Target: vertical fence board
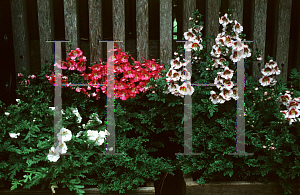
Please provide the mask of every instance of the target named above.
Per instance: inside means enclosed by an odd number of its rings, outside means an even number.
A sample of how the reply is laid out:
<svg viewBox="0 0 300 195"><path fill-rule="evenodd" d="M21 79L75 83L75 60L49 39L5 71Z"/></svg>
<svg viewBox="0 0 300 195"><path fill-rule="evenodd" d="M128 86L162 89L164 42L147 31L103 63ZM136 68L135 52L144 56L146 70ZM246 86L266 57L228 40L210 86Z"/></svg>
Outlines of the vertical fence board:
<svg viewBox="0 0 300 195"><path fill-rule="evenodd" d="M205 21L206 35L212 35L216 38L219 32L219 15L220 1L218 0L206 0L206 16ZM214 46L215 40L211 40L207 45L207 51L211 51L213 44Z"/></svg>
<svg viewBox="0 0 300 195"><path fill-rule="evenodd" d="M229 0L229 9L234 9L233 14L233 19L237 20L237 22L239 22L242 26L243 24L243 4L244 0Z"/></svg>
<svg viewBox="0 0 300 195"><path fill-rule="evenodd" d="M253 20L252 24L255 24L252 26L253 38L253 54L251 55L255 55L256 51L255 52L256 48L257 48L262 51L262 55L263 59L260 61L254 61L252 67L253 78L258 81L262 76L261 70L264 66L266 61L266 59L264 59L265 53L266 33L266 29L267 9L267 0L254 0L253 5L253 11L252 20Z"/></svg>
<svg viewBox="0 0 300 195"><path fill-rule="evenodd" d="M275 45L276 51L275 55L276 57L275 61L277 62L278 66L278 67L281 71L280 75L276 75L277 81L282 75L285 83L287 80L288 63L289 51L290 27L291 22L291 18L292 0L279 0L278 11L278 17L276 30L277 29L275 33L276 41Z"/></svg>
<svg viewBox="0 0 300 195"><path fill-rule="evenodd" d="M192 17L193 15L192 13L196 11L196 0L190 0L188 1L184 1L183 4L183 31L186 32L190 27L191 29L190 20L189 22L189 17Z"/></svg>
<svg viewBox="0 0 300 195"><path fill-rule="evenodd" d="M122 41L124 42L116 42L116 43L123 52L125 52L125 1L123 0L114 0L112 1L113 11L113 40L117 40Z"/></svg>
<svg viewBox="0 0 300 195"><path fill-rule="evenodd" d="M15 61L15 69L16 73L23 72L23 67L25 67L29 74L31 73L29 59L29 41L27 23L26 1L12 0L10 1L11 5L12 22L13 38L14 49Z"/></svg>
<svg viewBox="0 0 300 195"><path fill-rule="evenodd" d="M160 0L160 62L161 64L165 64L169 63L172 58L172 11L169 10L172 10L172 0Z"/></svg>
<svg viewBox="0 0 300 195"><path fill-rule="evenodd" d="M41 66L45 64L50 63L51 59L52 54L53 56L54 50L54 43L45 42L48 40L54 40L54 33L53 12L52 0L48 1L42 0L37 0L38 18L39 31L40 47L41 62Z"/></svg>
<svg viewBox="0 0 300 195"><path fill-rule="evenodd" d="M148 0L136 0L136 21L137 41L137 61L142 62L143 59L141 58L145 58L145 60L149 60L149 21Z"/></svg>
<svg viewBox="0 0 300 195"><path fill-rule="evenodd" d="M296 68L299 73L300 71L300 33L298 35L298 40L296 46L297 51L296 56L297 56L296 63L297 63ZM300 32L300 28L299 31Z"/></svg>
<svg viewBox="0 0 300 195"><path fill-rule="evenodd" d="M88 1L89 17L89 31L90 51L90 62L91 64L100 60L99 59L103 60L103 53L102 46L103 42L98 42L103 39L102 25L103 27L102 18L102 0L96 0L98 1L90 0Z"/></svg>
<svg viewBox="0 0 300 195"><path fill-rule="evenodd" d="M80 47L79 27L78 16L78 9L77 0L64 0L64 10L65 30L65 40L67 40L71 41L72 47L73 48L68 48L70 47L66 46L67 51L69 49L75 49L79 47ZM67 58L68 54L68 52L66 56Z"/></svg>

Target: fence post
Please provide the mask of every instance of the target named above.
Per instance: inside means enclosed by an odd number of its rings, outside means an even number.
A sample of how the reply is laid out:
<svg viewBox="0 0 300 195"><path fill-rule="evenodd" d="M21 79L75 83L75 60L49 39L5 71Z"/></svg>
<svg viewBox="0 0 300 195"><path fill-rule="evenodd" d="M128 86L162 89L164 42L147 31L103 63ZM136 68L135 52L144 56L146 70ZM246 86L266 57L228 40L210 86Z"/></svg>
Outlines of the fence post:
<svg viewBox="0 0 300 195"><path fill-rule="evenodd" d="M51 0L47 1L43 0L37 0L38 18L39 31L40 47L41 63L41 67L42 69L42 65L49 63L50 63L53 51L53 44L51 44L51 46L45 42L48 40L54 40L54 36L53 9L53 1Z"/></svg>
<svg viewBox="0 0 300 195"><path fill-rule="evenodd" d="M206 16L205 23L206 35L212 35L216 37L219 32L219 15L220 1L218 0L206 0ZM214 41L216 40L212 40L208 43L207 44L207 51L211 51L211 49L214 44Z"/></svg>
<svg viewBox="0 0 300 195"><path fill-rule="evenodd" d="M68 48L70 47L66 46L67 51L68 49L76 49L76 48L80 47L79 26L78 13L78 9L77 0L64 0L64 10L65 30L65 40L70 40L72 45L72 48ZM66 56L67 58L68 54L66 51Z"/></svg>
<svg viewBox="0 0 300 195"><path fill-rule="evenodd" d="M280 75L276 75L277 79L281 77L281 75L284 77L284 82L288 81L287 80L289 50L290 30L291 18L292 0L279 0L277 10L277 19L278 19L275 24L275 48L274 46L275 52L275 57L276 55L275 61L277 62L278 66L278 67L281 71Z"/></svg>
<svg viewBox="0 0 300 195"><path fill-rule="evenodd" d="M233 9L234 10L233 14L233 18L236 20L243 26L243 6L244 0L229 0L229 9Z"/></svg>
<svg viewBox="0 0 300 195"><path fill-rule="evenodd" d="M89 32L90 52L90 63L92 64L97 61L99 61L99 57L102 61L104 56L103 53L102 43L98 41L103 40L103 36L102 27L103 26L102 19L102 0L96 0L98 1L93 0L89 0L88 2L89 16Z"/></svg>
<svg viewBox="0 0 300 195"><path fill-rule="evenodd" d="M137 61L141 62L144 60L142 59L144 56L145 60L149 60L149 21L148 0L136 0L136 20L137 40Z"/></svg>
<svg viewBox="0 0 300 195"><path fill-rule="evenodd" d="M172 10L172 0L160 0L160 64L168 64L172 58L172 11L169 10Z"/></svg>
<svg viewBox="0 0 300 195"><path fill-rule="evenodd" d="M11 5L12 24L13 38L14 49L15 61L15 69L16 73L23 72L22 68L25 67L29 74L31 73L29 59L29 41L27 23L27 10L26 1L12 0L10 1ZM19 77L16 77L16 83L18 86L17 78Z"/></svg>
<svg viewBox="0 0 300 195"><path fill-rule="evenodd" d="M259 80L261 77L261 70L264 66L266 60L265 60L266 30L267 9L267 0L254 0L253 4L252 5L253 9L252 20L252 26L253 38L255 41L253 45L253 52L252 56L256 54L256 49L257 47L260 51L262 48L262 56L263 60L261 61L254 61L252 67L252 71L254 80Z"/></svg>
<svg viewBox="0 0 300 195"><path fill-rule="evenodd" d="M112 2L112 6L113 12L112 10L113 17L112 15L113 25L113 40L118 40L123 42L118 42L116 43L122 51L123 52L125 52L125 12L125 1L123 0L113 0Z"/></svg>

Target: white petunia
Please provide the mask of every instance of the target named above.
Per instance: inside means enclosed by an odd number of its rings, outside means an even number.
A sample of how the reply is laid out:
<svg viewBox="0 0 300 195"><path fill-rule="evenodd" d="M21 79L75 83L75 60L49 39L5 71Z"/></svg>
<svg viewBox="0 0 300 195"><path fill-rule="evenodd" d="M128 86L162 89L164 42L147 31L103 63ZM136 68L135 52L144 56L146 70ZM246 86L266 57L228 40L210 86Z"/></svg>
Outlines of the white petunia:
<svg viewBox="0 0 300 195"><path fill-rule="evenodd" d="M82 117L81 117L77 108L72 108L72 112L77 118L77 123L81 123L82 119Z"/></svg>
<svg viewBox="0 0 300 195"><path fill-rule="evenodd" d="M50 151L49 149L49 155L48 153L47 157L50 162L57 162L57 161L60 157L60 155L56 149L54 148L56 147L51 147Z"/></svg>
<svg viewBox="0 0 300 195"><path fill-rule="evenodd" d="M58 146L57 147L57 152L61 154L62 154L66 153L68 149L65 142L59 142Z"/></svg>
<svg viewBox="0 0 300 195"><path fill-rule="evenodd" d="M17 133L9 133L10 137L13 138L17 138L17 136L20 136L20 133L15 134Z"/></svg>
<svg viewBox="0 0 300 195"><path fill-rule="evenodd" d="M72 132L69 130L65 128L62 128L58 134L57 133L58 139L59 140L63 142L68 141L70 141L72 137Z"/></svg>
<svg viewBox="0 0 300 195"><path fill-rule="evenodd" d="M76 137L80 137L83 133L83 131L81 131L77 133Z"/></svg>
<svg viewBox="0 0 300 195"><path fill-rule="evenodd" d="M95 141L95 144L98 146L102 145L104 142L104 138L103 138L99 136L98 136Z"/></svg>
<svg viewBox="0 0 300 195"><path fill-rule="evenodd" d="M7 112L6 113L5 111L5 115L8 116L11 114Z"/></svg>
<svg viewBox="0 0 300 195"><path fill-rule="evenodd" d="M88 139L94 141L97 139L98 135L98 131L94 130L88 130L87 133Z"/></svg>

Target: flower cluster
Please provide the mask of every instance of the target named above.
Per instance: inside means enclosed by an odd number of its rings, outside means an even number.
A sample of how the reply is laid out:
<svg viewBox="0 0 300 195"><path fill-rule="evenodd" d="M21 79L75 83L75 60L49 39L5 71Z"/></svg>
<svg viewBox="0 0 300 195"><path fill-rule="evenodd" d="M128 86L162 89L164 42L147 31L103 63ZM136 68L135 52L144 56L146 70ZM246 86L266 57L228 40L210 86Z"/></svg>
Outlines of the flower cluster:
<svg viewBox="0 0 300 195"><path fill-rule="evenodd" d="M170 93L176 96L184 97L184 95L192 95L194 91L194 89L191 84L191 73L187 70L186 65L191 61L185 61L185 59L181 60L185 62L180 62L180 57L177 56L178 54L179 53L175 52L176 59L172 59L171 62L171 66L167 74L167 80L166 78L168 90L163 93ZM184 47L186 51L192 51L193 55L195 53L194 52L203 50L202 40L201 36L201 32L203 28L203 26L196 23L200 22L197 20L194 22L198 25L196 25L192 24L192 27L187 30L189 31L184 33L184 36L188 43L184 45ZM180 85L176 82L180 81L184 83ZM193 17L188 19L193 20Z"/></svg>
<svg viewBox="0 0 300 195"><path fill-rule="evenodd" d="M265 68L264 67L261 71L264 76L260 79L259 80L262 86L273 86L275 85L277 81L272 77L280 74L280 71L277 65L277 62L276 62L271 59L269 62L270 63L266 63Z"/></svg>
<svg viewBox="0 0 300 195"><path fill-rule="evenodd" d="M230 53L229 59L234 63L239 61L244 58L250 57L251 53L249 48L247 44L242 43L242 39L239 36L242 31L243 31L243 27L236 21L230 20L229 19L227 14L226 14L220 18L219 23L223 26L222 33L219 33L215 40L216 44L213 47L211 53L214 68L219 68L220 65L225 70L221 72L218 72L218 76L215 78L214 82L217 88L221 90L221 92L218 96L214 90L210 92L211 96L210 99L214 104L221 103L228 101L232 98L236 100L239 98L237 94L237 87L233 88L234 84L231 80L233 76L234 71L228 67L229 61L227 61L228 56Z"/></svg>
<svg viewBox="0 0 300 195"><path fill-rule="evenodd" d="M30 86L30 80L29 79L33 80L34 79L37 77L35 75L31 75L27 77L29 78L24 81L19 81L19 84L24 84L24 82L26 86L24 87L28 87L29 84ZM23 78L25 76L21 73L19 73L16 75L20 78Z"/></svg>
<svg viewBox="0 0 300 195"><path fill-rule="evenodd" d="M126 55L126 53L121 51L115 43L116 49L111 50L108 52L117 51L117 54L112 55L108 60L108 63L112 61L114 62L115 84L116 87L114 92L116 97L125 100L129 98L133 98L140 92L145 92L149 89L145 86L150 82L150 77L159 78L159 72L164 69L164 66L159 64L155 63L155 59L149 60L145 63L141 63L133 59L130 55ZM95 63L92 67L87 67L93 72L89 73L83 72L86 68L85 64L86 58L82 56L82 52L78 47L76 50L72 50L67 58L67 62L62 62L60 66L60 64L53 64L62 69L81 72L81 77L85 80L89 82L90 86L73 88L76 92L80 92L85 94L89 99L91 96L96 98L96 100L100 99L100 88L104 94L107 94L106 88L107 82L107 66L102 66L107 64L103 64L101 59L99 59L100 63L99 64ZM68 77L61 75L61 82L68 87L72 85L72 83L68 83ZM55 76L53 73L52 76L46 76L51 84L55 85ZM92 93L87 92L93 88L89 87L91 86L96 90ZM101 88L100 87L102 82L105 82ZM130 63L131 60L133 64Z"/></svg>
<svg viewBox="0 0 300 195"><path fill-rule="evenodd" d="M292 99L290 94L290 91L286 91L286 93L285 94L280 96L280 103L281 101L283 105L285 105L288 110L280 111L286 119L288 121L290 126L293 122L297 122L297 117L299 120L300 110L300 97Z"/></svg>
<svg viewBox="0 0 300 195"><path fill-rule="evenodd" d="M47 156L49 161L54 162L55 162L60 158L60 154L62 154L66 153L68 149L66 143L72 139L72 132L68 129L64 128L63 127L57 135L59 143L57 147L51 147ZM110 135L108 131L107 130L103 131L91 130L87 130L86 132L87 134L87 138L95 143L95 145L99 146L103 144L106 137ZM92 113L89 118L92 119L88 121L87 124L82 124L83 129L93 128L96 125L102 124L102 122L99 118L98 114L96 113ZM77 108L71 108L72 113L77 117L77 123L81 123L82 118L79 113ZM76 136L77 138L81 136L85 131L79 131ZM55 107L48 107L54 111ZM62 114L65 115L65 113L62 109ZM81 128L80 126L77 127ZM65 118L68 119L68 117Z"/></svg>

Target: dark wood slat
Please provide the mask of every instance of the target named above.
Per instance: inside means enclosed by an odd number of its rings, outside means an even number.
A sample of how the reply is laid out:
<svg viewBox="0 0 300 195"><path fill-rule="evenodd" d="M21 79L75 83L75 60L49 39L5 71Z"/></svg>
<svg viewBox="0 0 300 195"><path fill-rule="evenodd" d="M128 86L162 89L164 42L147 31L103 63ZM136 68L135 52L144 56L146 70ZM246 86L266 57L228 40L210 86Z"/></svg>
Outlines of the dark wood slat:
<svg viewBox="0 0 300 195"><path fill-rule="evenodd" d="M45 42L48 40L54 40L54 30L53 9L53 4L52 0L47 1L43 0L37 0L38 17L38 21L40 45L41 65L47 64L50 63L52 55L54 54L54 43Z"/></svg>
<svg viewBox="0 0 300 195"><path fill-rule="evenodd" d="M99 62L99 58L103 61L103 57L102 42L98 42L103 39L102 25L103 27L102 18L102 0L96 0L98 1L90 0L88 1L89 17L89 35L90 47L90 63Z"/></svg>
<svg viewBox="0 0 300 195"><path fill-rule="evenodd" d="M256 48L257 48L262 51L262 55L263 59L260 61L254 61L252 67L253 78L258 81L263 75L262 76L261 69L265 66L266 60L267 59L264 59L265 54L266 38L266 29L267 9L267 0L254 0L253 7L253 14L252 18L253 22L252 24L256 24L252 26L253 38L253 49L254 51L252 55L255 55L256 51L255 53Z"/></svg>
<svg viewBox="0 0 300 195"><path fill-rule="evenodd" d="M149 21L148 0L136 0L136 20L137 40L137 61L142 62L143 60L142 58L146 59L144 60L149 60Z"/></svg>
<svg viewBox="0 0 300 195"><path fill-rule="evenodd" d="M123 52L127 52L125 50L125 1L123 0L114 0L112 1L113 7L113 40L119 40L124 42L116 42L120 49L121 48Z"/></svg>
<svg viewBox="0 0 300 195"><path fill-rule="evenodd" d="M161 64L165 64L170 63L170 61L172 58L172 11L169 10L172 10L172 0L160 0L160 62Z"/></svg>

